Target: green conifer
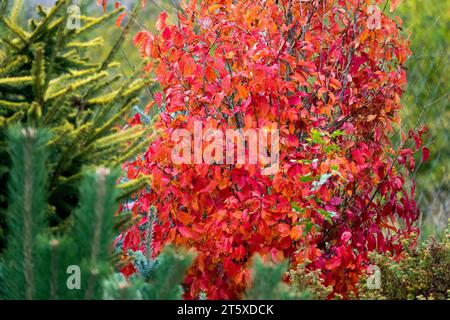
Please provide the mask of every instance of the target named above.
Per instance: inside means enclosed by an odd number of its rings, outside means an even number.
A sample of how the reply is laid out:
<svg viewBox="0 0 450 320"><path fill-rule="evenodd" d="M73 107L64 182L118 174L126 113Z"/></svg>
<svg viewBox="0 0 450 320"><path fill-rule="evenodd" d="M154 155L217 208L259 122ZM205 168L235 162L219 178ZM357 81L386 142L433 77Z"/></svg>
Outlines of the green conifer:
<svg viewBox="0 0 450 320"><path fill-rule="evenodd" d="M49 203L47 210L52 226L63 228L70 225L70 216L79 203L78 182L87 169L98 166L115 167L138 153L146 143L151 125L121 129L134 106L138 104L140 94L144 87L149 86L149 82L137 75L125 80L121 74L119 65L114 58L130 28L138 7L134 11L105 59L94 59L97 48L103 45L103 39L98 37L93 39L89 36L92 30L114 23L114 19L122 12L122 7L99 17L81 16L81 28L72 30L67 27L69 0L59 0L49 11L38 5L37 17L30 20L27 27L20 25L17 21L20 0L3 0L0 6L0 184L7 185L11 164L6 148L7 127L18 122L34 128L46 128L51 135L51 139L46 143L51 147L47 160ZM5 228L6 192L3 188L0 192L0 252L4 245ZM148 183L148 176L124 186L118 194L123 199Z"/></svg>
<svg viewBox="0 0 450 320"><path fill-rule="evenodd" d="M100 167L85 174L80 187L80 204L74 215L75 224L71 229L64 232L49 228L47 214L48 178L46 160L49 149L47 145L49 133L40 129L13 127L7 133L9 140L9 152L12 166L8 181L8 207L7 211L8 233L5 253L1 258L3 274L1 282L4 297L10 299L63 299L78 298L93 299L101 297L101 282L106 275L113 271L111 249L113 230L114 213L118 204L115 196L117 192L116 183L119 172ZM79 285L72 287L68 284L72 267L79 272Z"/></svg>
<svg viewBox="0 0 450 320"><path fill-rule="evenodd" d="M248 288L246 293L245 298L251 300L269 300L292 299L298 299L303 300L312 298L312 295L308 292L304 290L297 290L297 288L289 286L283 279L287 271L288 265L287 260L281 263L275 264L271 262L266 262L257 254L252 259L252 286Z"/></svg>
<svg viewBox="0 0 450 320"><path fill-rule="evenodd" d="M13 161L11 168L8 190L10 201L7 217L10 234L8 241L8 246L4 258L8 263L3 271L4 281L3 289L9 298L18 299L30 299L34 298L38 289L39 276L36 269L40 257L36 245L39 233L45 225L45 212L47 208L45 204L46 189L46 179L47 179L45 162L47 154L43 148L46 141L45 134L34 129L29 128L23 129L15 128L9 132L10 154Z"/></svg>
<svg viewBox="0 0 450 320"><path fill-rule="evenodd" d="M186 272L192 261L192 255L177 252L171 247L166 248L157 259L155 270L146 277L138 274L126 280L121 274L115 273L112 245L114 235L114 213L118 207L117 195L119 191L116 184L120 171L101 167L86 171L79 185L80 191L79 205L74 214L73 227L63 230L49 228L47 214L48 178L46 160L51 151L47 144L50 134L42 129L25 128L15 126L7 131L9 144L8 149L11 161L11 170L8 182L8 206L7 213L8 233L5 252L0 257L0 298L15 299L181 299L183 293L181 286ZM148 261L150 257L141 257Z"/></svg>

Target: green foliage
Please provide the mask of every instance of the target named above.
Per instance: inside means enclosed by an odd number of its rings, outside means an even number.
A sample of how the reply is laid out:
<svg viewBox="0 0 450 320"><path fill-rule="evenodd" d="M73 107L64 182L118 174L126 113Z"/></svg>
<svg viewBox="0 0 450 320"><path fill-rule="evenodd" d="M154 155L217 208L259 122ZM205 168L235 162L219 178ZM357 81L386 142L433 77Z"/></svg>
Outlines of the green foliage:
<svg viewBox="0 0 450 320"><path fill-rule="evenodd" d="M144 277L138 274L127 280L120 274L114 274L112 247L112 240L114 236L114 213L118 205L116 182L120 173L103 167L87 171L80 184L80 203L74 214L74 225L64 232L59 232L48 227L46 216L46 197L48 189L46 167L48 133L44 130L18 127L14 127L8 131L10 157L12 165L9 181L8 208L7 220L9 229L5 254L1 256L0 271L0 296L9 299L181 299L183 291L181 285L193 258L192 254L180 253L169 247L164 250L153 263L152 272L148 272ZM72 266L79 267L80 287L75 289L68 286L69 278L68 269ZM141 256L141 260L149 261L151 256Z"/></svg>
<svg viewBox="0 0 450 320"><path fill-rule="evenodd" d="M134 259L134 265L139 275L145 279L145 280L149 280L157 269L158 265L158 260L156 259L152 259L149 254L148 256L144 255L141 251L137 251L133 252L129 249L129 253Z"/></svg>
<svg viewBox="0 0 450 320"><path fill-rule="evenodd" d="M146 284L143 280L138 278L132 281L127 280L123 274L119 273L114 273L107 279L103 283L103 300L142 300L143 298L142 293L143 289Z"/></svg>
<svg viewBox="0 0 450 320"><path fill-rule="evenodd" d="M381 274L381 284L380 289L370 290L367 285L367 275L361 279L360 289L360 298L367 299L450 299L450 219L449 226L442 241L439 242L434 239L432 239L420 244L416 249L410 249L413 241L405 241L404 246L408 249L404 256L397 260L392 259L390 256L375 254L372 257L373 264L380 268Z"/></svg>
<svg viewBox="0 0 450 320"><path fill-rule="evenodd" d="M80 194L80 205L75 214L75 226L68 231L62 234L48 228L46 216L48 209L46 202L48 191L46 163L48 135L45 130L15 127L8 131L10 157L12 164L8 185L9 192L7 218L9 233L6 250L2 260L3 278L2 276L3 297L10 299L42 299L99 298L100 281L111 269L111 243L113 236L113 214L117 206L115 184L118 177L118 172L111 173L107 168L99 167L95 172L88 172L81 183ZM80 290L70 290L67 284L67 268L72 265L80 266L81 284Z"/></svg>
<svg viewBox="0 0 450 320"><path fill-rule="evenodd" d="M100 297L101 291L100 282L97 280L102 278L111 271L111 250L114 224L113 215L117 208L116 193L115 183L119 175L119 172L110 173L110 170L103 167L98 167L95 172L89 174L83 179L80 190L80 205L75 214L74 238L79 243L84 243L89 245L78 246L77 251L77 261L83 261L81 264L81 271L85 276L82 282L82 288L85 288L84 298L89 299L96 297Z"/></svg>
<svg viewBox="0 0 450 320"><path fill-rule="evenodd" d="M46 179L45 164L46 154L44 150L45 134L33 129L23 129L15 128L9 132L10 148L10 153L13 160L8 187L9 191L10 205L8 215L8 226L11 233L8 243L8 249L5 254L5 259L8 263L8 267L4 271L5 284L4 289L10 298L22 298L31 299L37 294L37 283L39 279L36 268L36 262L39 258L39 252L34 248L39 233L45 224L45 215L46 207L44 202L46 191Z"/></svg>
<svg viewBox="0 0 450 320"><path fill-rule="evenodd" d="M307 299L311 298L311 294L309 292L302 290L297 290L297 288L288 286L283 280L287 270L288 265L286 261L278 264L268 263L264 262L261 256L257 255L252 258L252 286L246 293L246 299L255 300L269 300L292 299Z"/></svg>
<svg viewBox="0 0 450 320"><path fill-rule="evenodd" d="M144 299L159 300L163 299L168 300L177 299L181 299L183 291L180 284L183 282L187 269L191 266L193 259L193 255L183 252L179 253L170 247L166 247L164 251L158 256L158 266L153 276L148 280L148 286L144 292Z"/></svg>
<svg viewBox="0 0 450 320"><path fill-rule="evenodd" d="M313 299L319 299L324 300L328 298L333 292L332 286L325 286L322 279L320 270L309 270L303 265L299 265L296 269L290 270L289 276L291 286L302 292L309 295ZM340 296L336 295L335 298L336 299L342 298Z"/></svg>
<svg viewBox="0 0 450 320"><path fill-rule="evenodd" d="M106 299L118 299L173 300L182 299L183 290L180 284L183 282L187 270L193 262L193 255L185 252L177 252L173 247L166 247L162 253L158 257L158 266L153 273L151 273L147 279L141 275L135 274L127 280L122 274L115 274L105 281L103 285L104 292L103 297Z"/></svg>
<svg viewBox="0 0 450 320"><path fill-rule="evenodd" d="M16 22L18 1L2 1L0 8L0 24L2 32L0 36L0 183L5 186L8 181L8 172L11 164L6 149L6 132L9 125L20 123L36 128L46 128L53 138L46 143L51 147L47 161L49 200L47 211L52 226L63 228L70 223L67 218L71 216L79 201L78 182L87 169L98 166L115 167L141 151L151 127L136 126L121 130L133 108L139 101L139 95L149 82L136 74L128 80L123 79L118 63L113 61L130 29L132 18L123 28L116 42L111 45L105 57L99 59L96 52L104 42L101 36L91 37L95 30L100 30L109 24L116 28L114 21L124 8L119 8L98 18L82 16L83 26L78 31L66 28L67 8L72 2L68 0L61 0L48 10L42 7L37 7L37 16L31 19L26 27ZM0 190L0 251L4 245L6 198L6 190ZM147 183L148 177L142 179L124 187L118 196L124 199Z"/></svg>

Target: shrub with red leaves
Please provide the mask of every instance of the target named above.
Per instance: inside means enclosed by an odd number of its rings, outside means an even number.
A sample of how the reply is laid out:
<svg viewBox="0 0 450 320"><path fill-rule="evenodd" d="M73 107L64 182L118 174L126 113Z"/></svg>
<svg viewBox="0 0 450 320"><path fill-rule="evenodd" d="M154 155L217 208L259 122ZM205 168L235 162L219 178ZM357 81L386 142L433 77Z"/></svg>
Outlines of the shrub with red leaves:
<svg viewBox="0 0 450 320"><path fill-rule="evenodd" d="M133 209L136 214L145 214L153 204L157 209L157 222L154 232L153 248L156 255L168 243L195 248L198 255L185 280L186 298L197 298L202 290L211 299L239 298L249 279L248 260L255 253L269 255L276 262L289 258L292 266L306 262L311 269L321 269L326 285L332 285L335 293L346 294L353 290L368 262L368 253L375 250L396 255L402 251L401 239L413 231L418 212L414 199L414 182L408 177L414 168L414 153L420 149L423 131L403 135L398 147L393 145L391 137L400 126L399 111L406 75L403 65L409 54L408 43L399 33L400 20L392 19L363 0L255 1L208 1L186 3L177 13L178 23L168 25L167 14L162 13L157 23L157 32L140 31L133 40L148 62L145 70L154 72L162 90L149 105L160 107L160 118L156 125L161 134L149 147L143 157L126 165L130 180L142 174L152 174L151 188L138 194ZM200 122L204 133L209 128L224 132L229 129L244 130L276 127L279 131L279 171L270 175L264 175L262 164L174 163L171 154L178 141L172 137L178 128L193 132ZM137 226L123 235L123 249L146 249L139 240L140 232ZM381 6L385 1L374 1ZM393 10L397 1L391 1Z"/></svg>

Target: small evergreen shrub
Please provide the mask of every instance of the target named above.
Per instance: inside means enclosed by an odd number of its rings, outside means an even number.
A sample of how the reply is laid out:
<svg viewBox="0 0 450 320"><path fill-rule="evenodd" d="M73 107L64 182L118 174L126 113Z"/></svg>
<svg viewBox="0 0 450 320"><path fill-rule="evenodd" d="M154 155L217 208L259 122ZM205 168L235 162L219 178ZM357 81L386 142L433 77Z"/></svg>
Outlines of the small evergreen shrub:
<svg viewBox="0 0 450 320"><path fill-rule="evenodd" d="M311 299L326 299L332 295L333 291L332 286L326 286L322 277L320 270L309 270L303 265L298 265L296 269L292 269L289 273L290 285L300 291L308 293ZM337 295L333 298L340 298L342 297Z"/></svg>
<svg viewBox="0 0 450 320"><path fill-rule="evenodd" d="M450 299L450 230L448 227L441 242L435 239L426 240L415 248L411 249L413 241L409 240L403 242L405 249L404 254L400 257L394 260L390 255L372 254L371 258L373 265L375 265L381 270L381 287L377 290L370 290L367 286L368 275L361 277L359 298L368 299Z"/></svg>

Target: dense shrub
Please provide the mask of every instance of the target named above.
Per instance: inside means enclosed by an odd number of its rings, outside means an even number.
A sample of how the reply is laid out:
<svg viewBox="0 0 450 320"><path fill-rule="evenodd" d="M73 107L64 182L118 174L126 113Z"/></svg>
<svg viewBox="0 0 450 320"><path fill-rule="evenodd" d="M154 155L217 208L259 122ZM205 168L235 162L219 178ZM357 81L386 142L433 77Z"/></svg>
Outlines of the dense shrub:
<svg viewBox="0 0 450 320"><path fill-rule="evenodd" d="M330 297L333 293L333 286L326 286L322 277L321 271L319 269L313 270L308 270L305 264L299 265L294 269L290 270L289 275L290 286L301 292L305 292L307 294L313 299L326 299ZM332 296L337 300L343 296L336 294Z"/></svg>
<svg viewBox="0 0 450 320"><path fill-rule="evenodd" d="M399 35L400 22L380 13L380 25L374 28L372 11L366 3L358 0L298 1L269 1L264 2L234 1L191 1L178 10L178 24L168 25L166 12L160 15L155 35L145 31L139 32L134 39L147 63L146 70L154 73L162 88L149 105L160 108L161 118L157 125L161 135L142 157L127 165L127 176L132 179L142 174L152 174L151 188L138 194L132 208L136 215L145 213L153 203L158 209L154 246L156 255L166 243L194 247L199 254L185 281L187 298L197 298L203 290L209 298L240 298L249 277L247 263L254 253L271 256L275 263L289 257L293 266L307 262L308 270L321 269L322 284L345 296L353 290L368 261L369 252L376 250L398 256L403 250L401 239L413 232L418 213L414 199L414 182L408 178L414 167L414 150L420 149L422 132L403 134L399 147L393 147L390 137L399 121L400 100L407 77L403 66L409 53L408 42ZM194 132L195 122L201 122L203 130L278 128L280 134L279 173L262 175L262 165L198 164L174 164L171 155L175 144L172 134L177 128ZM141 231L138 224L123 235L123 250L140 248ZM428 158L428 149L423 149L424 158Z"/></svg>
<svg viewBox="0 0 450 320"><path fill-rule="evenodd" d="M369 299L450 299L450 228L448 228L442 240L431 239L421 244L416 248L412 248L410 240L406 239L403 242L406 249L398 259L387 255L373 253L370 261L380 269L381 281L380 289L376 290L368 290L366 283L366 278L362 278L361 283L361 293L359 297Z"/></svg>

